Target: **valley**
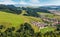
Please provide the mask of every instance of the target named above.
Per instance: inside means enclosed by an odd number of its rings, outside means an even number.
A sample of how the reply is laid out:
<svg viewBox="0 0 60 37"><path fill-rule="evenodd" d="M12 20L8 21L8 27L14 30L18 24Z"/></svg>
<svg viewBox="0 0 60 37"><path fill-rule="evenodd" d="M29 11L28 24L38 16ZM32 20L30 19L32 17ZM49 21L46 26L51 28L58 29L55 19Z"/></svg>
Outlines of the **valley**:
<svg viewBox="0 0 60 37"><path fill-rule="evenodd" d="M15 34L13 35L14 37L25 37L23 35L26 35L27 37L36 37L36 36L40 37L40 36L44 37L44 34L45 36L50 37L51 36L53 37L53 36L60 37L60 15L59 15L60 12L59 11L55 11L55 10L53 11L53 10L49 10L44 8L43 10L42 8L39 7L38 8L32 8L32 7L16 7L12 5L9 6L9 5L0 5L0 31L1 31L1 34L5 35L6 36L7 35ZM11 34L6 34L6 33L11 33ZM50 35L50 32L52 35ZM5 33L5 34L4 33ZM5 34L6 34L6 35ZM18 34L19 34L19 35ZM39 34L39 35L38 35ZM46 34L46 35L45 34ZM58 35L57 34L58 34ZM18 36L17 35L18 35ZM21 36L20 36L21 35ZM28 36L27 35L28 35Z"/></svg>

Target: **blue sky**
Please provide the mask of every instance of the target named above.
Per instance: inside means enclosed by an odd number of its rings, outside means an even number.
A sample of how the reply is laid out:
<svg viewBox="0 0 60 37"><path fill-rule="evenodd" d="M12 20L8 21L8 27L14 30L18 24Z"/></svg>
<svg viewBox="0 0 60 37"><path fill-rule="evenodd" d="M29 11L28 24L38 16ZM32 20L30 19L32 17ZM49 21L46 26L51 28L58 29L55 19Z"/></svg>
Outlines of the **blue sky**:
<svg viewBox="0 0 60 37"><path fill-rule="evenodd" d="M60 0L0 0L0 4L20 4L25 5L36 6L48 5L60 5Z"/></svg>

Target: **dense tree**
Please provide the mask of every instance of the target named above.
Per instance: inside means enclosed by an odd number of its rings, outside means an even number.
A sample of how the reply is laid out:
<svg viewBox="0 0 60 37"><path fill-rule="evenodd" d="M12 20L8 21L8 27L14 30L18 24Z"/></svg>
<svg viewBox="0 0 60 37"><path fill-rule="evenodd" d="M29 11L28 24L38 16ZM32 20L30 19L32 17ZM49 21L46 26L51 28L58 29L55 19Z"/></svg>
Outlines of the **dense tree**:
<svg viewBox="0 0 60 37"><path fill-rule="evenodd" d="M60 37L60 32L56 31L49 31L43 34L44 33L38 32L35 33L33 28L32 28L30 24L26 23L23 24L18 27L20 28L15 31L15 27L12 27L8 28L3 32L0 30L0 37ZM3 29L3 25L1 26L2 28L1 29Z"/></svg>
<svg viewBox="0 0 60 37"><path fill-rule="evenodd" d="M55 30L60 31L60 24L58 24L56 25L57 29Z"/></svg>
<svg viewBox="0 0 60 37"><path fill-rule="evenodd" d="M36 32L38 33L35 33L34 37L42 37L43 34L40 32Z"/></svg>
<svg viewBox="0 0 60 37"><path fill-rule="evenodd" d="M5 27L2 25L0 25L0 29L3 29Z"/></svg>
<svg viewBox="0 0 60 37"><path fill-rule="evenodd" d="M33 37L34 33L34 31L32 27L31 28L30 24L26 23L24 25L20 25L22 26L16 31L21 35L19 36L26 37Z"/></svg>

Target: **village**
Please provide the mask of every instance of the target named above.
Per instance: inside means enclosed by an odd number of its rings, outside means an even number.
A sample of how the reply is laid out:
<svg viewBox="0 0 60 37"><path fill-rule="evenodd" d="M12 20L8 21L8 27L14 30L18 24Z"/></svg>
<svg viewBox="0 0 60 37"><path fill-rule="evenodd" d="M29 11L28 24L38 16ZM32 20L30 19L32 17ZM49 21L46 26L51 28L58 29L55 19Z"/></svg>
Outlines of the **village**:
<svg viewBox="0 0 60 37"><path fill-rule="evenodd" d="M46 17L42 18L41 16L41 21L42 19L45 23L42 23L38 21L31 21L31 25L32 23L33 25L38 27L40 29L46 28L48 26L54 27L58 24L60 24L59 20L58 20L54 18L48 18ZM46 22L47 22L48 23L46 23Z"/></svg>

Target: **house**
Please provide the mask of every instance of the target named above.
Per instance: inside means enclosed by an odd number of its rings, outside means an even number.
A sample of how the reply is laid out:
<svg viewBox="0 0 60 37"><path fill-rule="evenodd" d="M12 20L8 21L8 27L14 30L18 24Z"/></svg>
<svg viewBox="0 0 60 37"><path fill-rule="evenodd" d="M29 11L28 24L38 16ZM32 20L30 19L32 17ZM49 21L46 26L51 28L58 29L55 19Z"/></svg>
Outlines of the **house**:
<svg viewBox="0 0 60 37"><path fill-rule="evenodd" d="M39 29L45 28L47 25L46 23L36 22L37 21L32 21L31 24L35 25L33 26L38 26Z"/></svg>

